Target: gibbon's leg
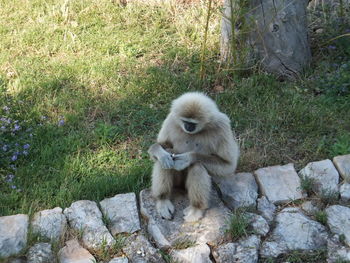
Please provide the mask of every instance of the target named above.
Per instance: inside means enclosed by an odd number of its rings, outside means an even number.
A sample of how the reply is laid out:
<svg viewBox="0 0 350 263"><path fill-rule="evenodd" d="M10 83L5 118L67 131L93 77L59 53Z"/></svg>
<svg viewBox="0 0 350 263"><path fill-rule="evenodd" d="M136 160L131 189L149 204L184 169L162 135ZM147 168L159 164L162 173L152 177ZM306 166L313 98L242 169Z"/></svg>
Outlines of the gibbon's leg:
<svg viewBox="0 0 350 263"><path fill-rule="evenodd" d="M174 207L169 198L170 197L174 182L174 176L176 176L177 171L170 169L162 169L160 163L156 161L153 168L152 177L152 186L151 188L153 197L156 198L156 208L161 217L167 219L171 219L174 212Z"/></svg>
<svg viewBox="0 0 350 263"><path fill-rule="evenodd" d="M191 222L196 221L203 217L204 212L206 208L208 208L211 189L211 179L207 171L202 164L196 163L189 167L188 170L186 185L190 202L190 206L184 210L184 218L186 222Z"/></svg>

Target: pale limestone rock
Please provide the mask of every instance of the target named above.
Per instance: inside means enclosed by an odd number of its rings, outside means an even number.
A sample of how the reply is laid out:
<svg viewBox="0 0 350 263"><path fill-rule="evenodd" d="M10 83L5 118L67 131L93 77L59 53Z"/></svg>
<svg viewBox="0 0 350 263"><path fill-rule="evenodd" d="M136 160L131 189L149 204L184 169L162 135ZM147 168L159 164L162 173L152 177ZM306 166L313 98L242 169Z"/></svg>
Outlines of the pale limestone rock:
<svg viewBox="0 0 350 263"><path fill-rule="evenodd" d="M28 250L27 257L27 263L50 263L55 262L55 257L52 251L52 248L50 243L37 243Z"/></svg>
<svg viewBox="0 0 350 263"><path fill-rule="evenodd" d="M68 220L71 227L77 231L82 231L82 241L85 246L90 249L96 250L102 247L102 245L107 245L107 247L111 247L116 242L104 224L102 220L102 214L98 208L96 202L86 200L76 201L77 202L72 203L70 207L65 209L64 212Z"/></svg>
<svg viewBox="0 0 350 263"><path fill-rule="evenodd" d="M133 235L129 237L126 243L127 244L123 249L123 251L131 262L140 263L163 263L164 261L161 256L158 249L155 249L147 239L141 234L137 235Z"/></svg>
<svg viewBox="0 0 350 263"><path fill-rule="evenodd" d="M329 207L325 209L327 216L327 223L332 233L339 235L344 235L345 237L345 242L349 247L350 245L350 208L343 206L338 205L334 205Z"/></svg>
<svg viewBox="0 0 350 263"><path fill-rule="evenodd" d="M272 203L264 196L262 196L262 197L258 199L257 209L266 220L270 223L273 221L275 215L276 207L273 203Z"/></svg>
<svg viewBox="0 0 350 263"><path fill-rule="evenodd" d="M160 217L155 208L155 201L151 196L149 189L147 189L140 192L140 206L142 215L149 220L149 225L148 230L159 248L167 248L180 239L184 239L195 242L197 244L216 244L222 240L224 236L225 229L227 229L228 220L230 217L230 210L224 206L222 202L219 199L215 191L213 191L211 196L210 207L205 213L203 218L196 222L188 223L183 221L183 211L189 204L188 197L183 193L175 192L172 199L175 209L174 220L167 220Z"/></svg>
<svg viewBox="0 0 350 263"><path fill-rule="evenodd" d="M284 203L303 198L303 195L300 186L300 179L295 170L294 165L290 163L286 165L280 166L273 166L259 169L255 171L255 175L261 191L263 195L267 197L269 201L275 204L278 203Z"/></svg>
<svg viewBox="0 0 350 263"><path fill-rule="evenodd" d="M348 181L349 183L350 181L350 154L347 155L337 156L333 158L333 161L335 165L343 179Z"/></svg>
<svg viewBox="0 0 350 263"><path fill-rule="evenodd" d="M258 194L258 187L254 177L251 173L240 173L225 177L213 177L214 182L218 185L222 196L222 198L225 203L229 208L234 209L241 207L245 207L256 206L256 201Z"/></svg>
<svg viewBox="0 0 350 263"><path fill-rule="evenodd" d="M18 215L6 216L0 217L0 258L5 258L20 253L25 247L27 243L28 221L28 216L23 214L16 214Z"/></svg>
<svg viewBox="0 0 350 263"><path fill-rule="evenodd" d="M348 247L346 247L339 242L339 236L335 235L335 236L328 240L327 243L327 249L328 255L327 262L330 263L346 262L350 262L350 248Z"/></svg>
<svg viewBox="0 0 350 263"><path fill-rule="evenodd" d="M276 226L271 235L262 245L262 248L260 252L263 257L275 257L282 253L293 250L310 250L319 249L325 247L328 235L325 227L319 223L302 214L300 208L284 208L276 217Z"/></svg>
<svg viewBox="0 0 350 263"><path fill-rule="evenodd" d="M140 230L140 222L137 208L136 197L135 193L129 193L125 194L119 194L111 198L107 198L100 202L102 213L109 219L110 223L108 226L113 236L119 233L133 233L136 231Z"/></svg>
<svg viewBox="0 0 350 263"><path fill-rule="evenodd" d="M111 263L128 263L128 258L124 257L118 257L114 258L110 261L108 262Z"/></svg>
<svg viewBox="0 0 350 263"><path fill-rule="evenodd" d="M32 222L32 229L34 233L38 234L43 237L50 239L52 241L58 241L64 236L67 226L67 221L65 216L62 212L62 208L58 207L49 210L45 210L35 213Z"/></svg>
<svg viewBox="0 0 350 263"><path fill-rule="evenodd" d="M216 263L237 262L252 263L258 263L258 250L260 246L260 239L257 235L253 235L243 239L236 243L229 243L222 245L215 249L213 255Z"/></svg>
<svg viewBox="0 0 350 263"><path fill-rule="evenodd" d="M328 159L320 161L308 163L307 166L302 169L299 174L302 179L304 177L313 179L313 189L317 194L337 193L338 191L339 175L337 171L332 162Z"/></svg>
<svg viewBox="0 0 350 263"><path fill-rule="evenodd" d="M80 246L77 240L73 239L66 242L66 246L60 249L58 253L59 263L85 263L96 262L94 257L91 255L89 251Z"/></svg>
<svg viewBox="0 0 350 263"><path fill-rule="evenodd" d="M340 186L340 190L341 200L344 201L349 201L350 199L350 183L345 183Z"/></svg>
<svg viewBox="0 0 350 263"><path fill-rule="evenodd" d="M204 244L196 246L187 248L188 249L177 250L173 250L171 254L172 259L179 263L211 263L210 256L210 248L205 244Z"/></svg>
<svg viewBox="0 0 350 263"><path fill-rule="evenodd" d="M249 225L251 226L254 232L255 233L259 235L264 236L269 232L269 227L268 223L262 216L252 213L246 213Z"/></svg>
<svg viewBox="0 0 350 263"><path fill-rule="evenodd" d="M302 203L301 207L306 213L310 215L314 215L316 213L320 210L312 201L306 201Z"/></svg>

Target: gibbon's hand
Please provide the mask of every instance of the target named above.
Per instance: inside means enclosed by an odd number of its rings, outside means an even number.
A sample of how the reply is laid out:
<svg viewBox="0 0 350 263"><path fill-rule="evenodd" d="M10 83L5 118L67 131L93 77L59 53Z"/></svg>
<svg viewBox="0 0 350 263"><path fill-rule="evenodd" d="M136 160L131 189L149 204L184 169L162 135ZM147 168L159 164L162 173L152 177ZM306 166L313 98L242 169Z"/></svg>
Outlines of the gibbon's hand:
<svg viewBox="0 0 350 263"><path fill-rule="evenodd" d="M165 169L173 169L174 167L174 161L171 154L165 151L164 151L160 157L158 159L162 168Z"/></svg>
<svg viewBox="0 0 350 263"><path fill-rule="evenodd" d="M191 165L193 158L192 159L192 155L190 152L186 152L188 153L178 154L173 155L174 165L174 169L178 171L179 171L183 170Z"/></svg>

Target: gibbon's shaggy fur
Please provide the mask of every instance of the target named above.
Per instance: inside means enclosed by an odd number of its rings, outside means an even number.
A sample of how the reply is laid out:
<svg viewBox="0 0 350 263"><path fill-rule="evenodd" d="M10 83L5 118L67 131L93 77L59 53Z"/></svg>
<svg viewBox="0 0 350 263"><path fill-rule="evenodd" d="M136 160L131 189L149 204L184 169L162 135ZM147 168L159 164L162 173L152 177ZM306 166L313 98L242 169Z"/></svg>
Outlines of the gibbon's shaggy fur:
<svg viewBox="0 0 350 263"><path fill-rule="evenodd" d="M150 147L148 151L151 157L155 162L152 174L152 194L156 199L156 207L158 212L163 218L171 219L174 212L174 207L170 200L172 189L180 179L185 180L185 183L190 201L190 206L184 210L184 219L189 222L199 220L203 215L205 210L208 206L211 189L211 180L210 176L227 176L233 174L236 168L239 155L239 149L232 132L229 118L224 113L220 112L215 102L207 96L202 93L196 92L190 92L184 94L172 102L170 112L164 121L158 135L157 142Z"/></svg>

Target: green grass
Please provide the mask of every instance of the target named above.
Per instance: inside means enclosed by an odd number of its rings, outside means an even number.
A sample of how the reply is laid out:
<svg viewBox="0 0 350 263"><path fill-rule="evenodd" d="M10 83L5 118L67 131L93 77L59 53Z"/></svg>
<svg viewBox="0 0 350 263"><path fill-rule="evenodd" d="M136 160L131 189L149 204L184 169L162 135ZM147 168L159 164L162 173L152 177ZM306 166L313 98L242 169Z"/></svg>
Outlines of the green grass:
<svg viewBox="0 0 350 263"><path fill-rule="evenodd" d="M200 55L207 11L205 3L189 4L168 4L162 7L131 3L124 7L113 1L106 0L48 1L0 0L0 116L16 120L21 129L12 133L15 123L10 124L0 131L0 215L19 213L32 213L41 209L58 206L67 207L73 201L81 199L99 200L120 193L140 190L149 186L152 163L147 156L147 148L155 139L161 124L167 113L171 101L184 92L192 90L201 90L210 94L217 102L221 110L227 113L237 134L242 152L238 171L250 171L264 166L294 162L298 169L308 162L328 158L339 153L349 153L342 139L350 133L348 117L350 113L350 102L346 87L347 71L339 69L350 60L345 49L348 39L343 38L331 43L338 48L331 50L318 45L319 40L312 43L316 62L300 81L293 83L279 82L273 76L257 71L242 76L218 64L220 19L217 5L210 19L206 53L204 79L200 79ZM332 35L326 30L321 40L327 41ZM221 94L214 91L217 85L225 88ZM27 155L23 154L25 144L30 144ZM5 151L1 151L5 143L9 148ZM11 160L18 150L17 160ZM334 84L338 89L329 91Z"/></svg>
<svg viewBox="0 0 350 263"><path fill-rule="evenodd" d="M234 211L230 218L228 223L228 227L226 230L226 232L233 241L235 241L242 237L245 237L254 232L250 229L248 215L246 215L244 211L239 210L235 210L237 211Z"/></svg>

